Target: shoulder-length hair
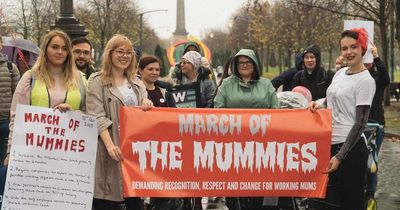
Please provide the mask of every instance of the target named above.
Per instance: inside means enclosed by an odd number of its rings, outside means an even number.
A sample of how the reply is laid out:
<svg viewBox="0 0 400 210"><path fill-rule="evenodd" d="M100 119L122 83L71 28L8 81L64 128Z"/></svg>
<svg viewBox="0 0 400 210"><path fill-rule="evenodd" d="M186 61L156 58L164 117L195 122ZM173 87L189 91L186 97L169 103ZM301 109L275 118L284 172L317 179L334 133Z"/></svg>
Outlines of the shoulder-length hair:
<svg viewBox="0 0 400 210"><path fill-rule="evenodd" d="M112 52L117 48L123 46L127 46L134 52L134 50L131 41L126 36L118 34L115 34L107 43L105 49L102 56L102 70L101 68L102 78L103 84L110 84L114 85L114 78L112 72L112 65L113 67L112 58ZM132 56L130 65L125 69L124 74L130 82L131 81L132 81L135 75L136 71L135 67L136 65L136 56L133 52L133 56Z"/></svg>
<svg viewBox="0 0 400 210"><path fill-rule="evenodd" d="M65 43L67 53L67 57L64 63L63 70L63 79L62 79L64 87L69 89L78 87L78 77L79 75L73 60L73 58L70 39L66 33L62 31L58 30L52 30L43 37L39 55L37 60L33 67L32 66L32 71L36 79L44 82L47 86L52 87L54 84L54 79L50 76L49 71L50 71L48 61L47 53L47 49L50 43L54 37L59 37L63 39Z"/></svg>

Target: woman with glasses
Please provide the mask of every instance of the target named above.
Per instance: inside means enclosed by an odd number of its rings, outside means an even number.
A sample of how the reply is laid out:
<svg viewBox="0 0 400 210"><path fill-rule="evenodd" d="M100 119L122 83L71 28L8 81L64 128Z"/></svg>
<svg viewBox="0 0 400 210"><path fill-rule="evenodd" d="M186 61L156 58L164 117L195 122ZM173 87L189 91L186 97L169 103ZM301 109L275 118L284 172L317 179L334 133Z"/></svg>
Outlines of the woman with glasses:
<svg viewBox="0 0 400 210"><path fill-rule="evenodd" d="M275 89L270 81L266 78L260 77L259 72L262 71L259 66L258 60L253 50L249 49L241 49L232 59L230 63L231 75L223 80L222 83L218 89L214 102L214 108L250 108L265 109L278 108L279 104ZM266 209L269 207L263 206L263 198L246 198L238 198L228 199L229 209L240 209L245 210ZM224 199L216 200L220 202L224 202Z"/></svg>
<svg viewBox="0 0 400 210"><path fill-rule="evenodd" d="M182 76L177 78L176 85L181 85L190 84L196 82L198 82L200 86L201 104L200 108L209 108L213 107L213 98L215 93L216 85L214 81L209 78L210 71L201 65L201 61L202 57L198 52L194 51L190 51L185 53L180 63L182 72Z"/></svg>
<svg viewBox="0 0 400 210"><path fill-rule="evenodd" d="M121 161L123 158L120 148L119 123L119 110L121 106L141 106L143 110L148 110L154 105L147 97L146 89L142 82L135 75L135 56L131 41L126 37L122 35L115 35L109 40L103 53L102 68L99 72L92 74L89 80L87 100L88 113L97 117L97 122L99 133L99 137L95 173L95 185L93 207L94 210L119 210L122 203L126 205L127 209L142 209L143 203L140 198L124 198L122 192Z"/></svg>
<svg viewBox="0 0 400 210"><path fill-rule="evenodd" d="M217 108L277 108L280 106L277 98L275 89L267 78L260 77L259 72L261 72L256 55L253 50L247 49L241 49L232 59L230 66L232 73L228 78L224 79L220 87L218 88L216 96L214 100L214 106Z"/></svg>

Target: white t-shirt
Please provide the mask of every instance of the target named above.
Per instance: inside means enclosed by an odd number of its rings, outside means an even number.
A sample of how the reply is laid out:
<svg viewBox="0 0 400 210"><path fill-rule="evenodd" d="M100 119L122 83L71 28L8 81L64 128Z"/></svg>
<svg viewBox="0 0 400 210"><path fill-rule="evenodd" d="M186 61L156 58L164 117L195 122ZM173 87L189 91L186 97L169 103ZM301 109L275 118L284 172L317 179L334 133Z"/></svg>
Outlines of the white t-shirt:
<svg viewBox="0 0 400 210"><path fill-rule="evenodd" d="M135 93L131 84L126 80L125 80L123 85L121 86L117 86L118 90L119 90L123 97L124 103L127 106L138 106L138 102L137 97Z"/></svg>
<svg viewBox="0 0 400 210"><path fill-rule="evenodd" d="M332 109L332 144L344 143L352 127L355 123L356 111L356 106L363 105L367 105L371 106L375 91L375 82L367 69L359 73L349 75L345 74L349 67L345 67L336 72L331 84L327 90L327 107Z"/></svg>

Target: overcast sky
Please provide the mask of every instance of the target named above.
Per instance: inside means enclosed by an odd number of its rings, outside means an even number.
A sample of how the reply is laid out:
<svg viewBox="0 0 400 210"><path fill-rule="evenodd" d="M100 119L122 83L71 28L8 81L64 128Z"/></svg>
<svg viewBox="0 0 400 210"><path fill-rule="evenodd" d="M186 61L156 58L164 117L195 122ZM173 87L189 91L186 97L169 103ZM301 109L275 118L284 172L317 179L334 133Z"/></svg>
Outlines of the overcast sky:
<svg viewBox="0 0 400 210"><path fill-rule="evenodd" d="M189 33L191 35L201 38L205 35L208 30L206 29L216 29L214 28L228 29L229 21L233 13L237 11L246 0L185 0L185 13L186 29ZM177 0L135 0L139 7L139 13L154 10L163 9L167 9L167 12L152 12L144 15L143 18L155 31L161 38L169 38L175 30L176 20L176 8ZM0 5L5 5L6 10L11 8L18 2L15 0L0 0ZM74 0L74 6L79 3L79 0Z"/></svg>
<svg viewBox="0 0 400 210"><path fill-rule="evenodd" d="M211 29L220 28L227 29L231 15L246 1L244 0L186 0L185 3L186 29L189 33L191 35L198 37L203 37L208 30L206 29ZM148 22L158 35L162 38L169 38L175 30L176 20L176 5L177 0L136 0L140 8L139 12L144 12L152 10L167 9L167 12L155 12L144 14L143 19Z"/></svg>

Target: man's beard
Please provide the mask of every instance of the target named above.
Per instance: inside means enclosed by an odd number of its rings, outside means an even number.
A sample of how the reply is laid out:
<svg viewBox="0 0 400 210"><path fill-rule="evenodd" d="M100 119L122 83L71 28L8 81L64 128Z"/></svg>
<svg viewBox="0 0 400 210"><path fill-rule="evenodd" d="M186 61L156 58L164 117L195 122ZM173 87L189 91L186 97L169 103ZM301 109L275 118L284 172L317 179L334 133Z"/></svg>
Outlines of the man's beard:
<svg viewBox="0 0 400 210"><path fill-rule="evenodd" d="M76 60L75 63L78 69L82 71L86 70L86 69L88 66L89 65L88 62L87 62L83 60Z"/></svg>

